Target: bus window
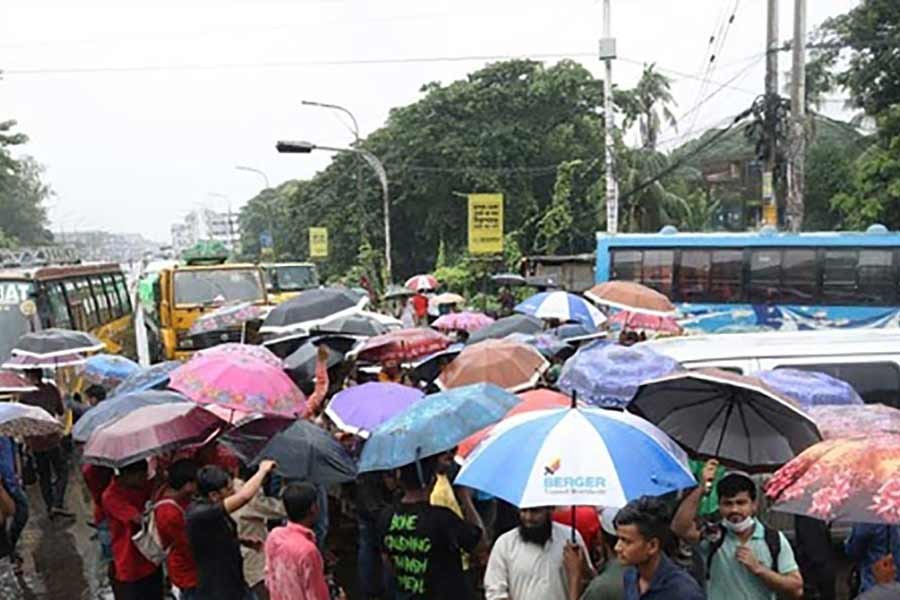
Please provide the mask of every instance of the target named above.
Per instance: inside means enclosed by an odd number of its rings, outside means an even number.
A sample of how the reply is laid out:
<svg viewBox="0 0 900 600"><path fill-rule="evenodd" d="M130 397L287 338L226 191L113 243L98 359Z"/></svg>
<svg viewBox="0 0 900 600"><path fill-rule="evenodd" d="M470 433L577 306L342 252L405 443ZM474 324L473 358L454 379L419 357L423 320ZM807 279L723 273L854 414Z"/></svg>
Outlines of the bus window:
<svg viewBox="0 0 900 600"><path fill-rule="evenodd" d="M845 363L810 365L786 365L778 368L788 368L825 373L848 383L853 387L866 403L879 403L898 408L898 397L900 397L900 369L896 363L890 362L875 362L873 363Z"/></svg>
<svg viewBox="0 0 900 600"><path fill-rule="evenodd" d="M739 302L742 298L742 286L743 252L739 250L713 250L711 254L710 279L709 289L710 293L710 301L724 303Z"/></svg>
<svg viewBox="0 0 900 600"><path fill-rule="evenodd" d="M98 326L97 315L97 308L96 303L93 297L89 283L86 278L80 278L75 280L76 293L82 310L84 315L85 325L88 328L93 328Z"/></svg>
<svg viewBox="0 0 900 600"><path fill-rule="evenodd" d="M817 284L816 255L815 249L792 249L783 250L782 261L782 284L780 288L780 301L787 303L802 304L813 304L815 300Z"/></svg>
<svg viewBox="0 0 900 600"><path fill-rule="evenodd" d="M641 283L658 291L670 298L672 294L672 290L674 255L674 250L643 250L643 257Z"/></svg>
<svg viewBox="0 0 900 600"><path fill-rule="evenodd" d="M110 319L116 319L124 315L124 313L116 288L114 280L112 275L102 275L101 278L103 283L103 287L110 304Z"/></svg>
<svg viewBox="0 0 900 600"><path fill-rule="evenodd" d="M698 302L706 300L709 295L709 284L711 253L707 250L683 250L680 255L678 275L677 295L681 301L690 302Z"/></svg>
<svg viewBox="0 0 900 600"><path fill-rule="evenodd" d="M856 278L857 274L858 252L854 250L836 250L826 249L824 253L823 276L823 300L824 304L841 305L859 304L860 299L857 293Z"/></svg>
<svg viewBox="0 0 900 600"><path fill-rule="evenodd" d="M858 272L858 287L862 302L866 304L891 306L897 304L897 274L896 269L893 265L893 253L889 250L863 249L859 251Z"/></svg>
<svg viewBox="0 0 900 600"><path fill-rule="evenodd" d="M114 276L116 288L117 288L123 309L124 314L130 314L132 311L131 301L126 283L123 275L120 273Z"/></svg>
<svg viewBox="0 0 900 600"><path fill-rule="evenodd" d="M616 250L612 252L612 279L639 282L641 279L641 271L642 253L638 250Z"/></svg>
<svg viewBox="0 0 900 600"><path fill-rule="evenodd" d="M110 312L110 304L105 291L103 283L100 276L92 276L89 280L97 308L97 315L101 324L109 323L112 319Z"/></svg>
<svg viewBox="0 0 900 600"><path fill-rule="evenodd" d="M751 302L758 303L776 303L779 299L779 287L781 283L781 251L776 249L751 250L749 293Z"/></svg>
<svg viewBox="0 0 900 600"><path fill-rule="evenodd" d="M72 329L72 324L62 282L49 282L45 287L52 327L68 329Z"/></svg>

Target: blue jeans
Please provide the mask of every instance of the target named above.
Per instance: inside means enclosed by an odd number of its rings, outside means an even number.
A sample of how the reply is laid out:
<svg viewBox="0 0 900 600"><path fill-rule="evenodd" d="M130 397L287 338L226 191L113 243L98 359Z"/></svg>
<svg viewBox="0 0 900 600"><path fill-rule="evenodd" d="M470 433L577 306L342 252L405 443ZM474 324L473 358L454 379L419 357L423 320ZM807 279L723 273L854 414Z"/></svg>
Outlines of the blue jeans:
<svg viewBox="0 0 900 600"><path fill-rule="evenodd" d="M29 507L27 497L24 491L20 486L8 491L8 493L15 505L15 513L8 531L8 537L11 557L16 554L16 545L27 523L29 516Z"/></svg>
<svg viewBox="0 0 900 600"><path fill-rule="evenodd" d="M393 584L390 571L384 567L380 549L378 525L376 518L360 515L358 519L358 573L360 589L365 600L372 598L394 598Z"/></svg>

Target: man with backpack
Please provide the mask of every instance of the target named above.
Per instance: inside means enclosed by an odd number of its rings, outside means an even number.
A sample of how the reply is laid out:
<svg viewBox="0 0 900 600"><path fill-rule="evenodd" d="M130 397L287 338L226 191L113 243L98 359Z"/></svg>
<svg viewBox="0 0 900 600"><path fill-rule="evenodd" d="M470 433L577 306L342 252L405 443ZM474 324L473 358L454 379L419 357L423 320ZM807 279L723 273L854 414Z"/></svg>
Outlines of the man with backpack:
<svg viewBox="0 0 900 600"><path fill-rule="evenodd" d="M196 589L198 585L197 567L192 554L186 532L185 514L197 489L197 465L190 459L181 459L170 465L167 471L167 485L160 497L154 505L155 523L161 545L167 553L166 560L169 581L180 591L179 600L191 600L197 597Z"/></svg>
<svg viewBox="0 0 900 600"><path fill-rule="evenodd" d="M783 534L768 527L755 518L758 507L756 484L748 474L737 471L727 472L719 481L716 487L721 522L700 530L695 520L702 497L711 489L718 463L711 459L704 467L701 477L701 484L683 500L672 522L672 531L684 540L696 545L707 566L708 596L709 600L731 600L735 598L750 600L775 600L779 598L801 598L803 594L803 582L791 546Z"/></svg>

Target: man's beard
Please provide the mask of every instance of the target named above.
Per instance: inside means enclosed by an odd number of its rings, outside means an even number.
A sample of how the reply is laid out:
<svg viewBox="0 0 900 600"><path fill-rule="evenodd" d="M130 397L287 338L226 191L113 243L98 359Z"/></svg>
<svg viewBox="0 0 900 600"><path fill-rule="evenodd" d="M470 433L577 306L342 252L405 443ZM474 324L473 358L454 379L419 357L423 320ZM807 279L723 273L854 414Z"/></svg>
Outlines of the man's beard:
<svg viewBox="0 0 900 600"><path fill-rule="evenodd" d="M540 525L528 527L520 524L519 528L519 534L522 540L527 543L535 544L539 546L544 546L551 537L552 531L552 522L549 518L546 522Z"/></svg>

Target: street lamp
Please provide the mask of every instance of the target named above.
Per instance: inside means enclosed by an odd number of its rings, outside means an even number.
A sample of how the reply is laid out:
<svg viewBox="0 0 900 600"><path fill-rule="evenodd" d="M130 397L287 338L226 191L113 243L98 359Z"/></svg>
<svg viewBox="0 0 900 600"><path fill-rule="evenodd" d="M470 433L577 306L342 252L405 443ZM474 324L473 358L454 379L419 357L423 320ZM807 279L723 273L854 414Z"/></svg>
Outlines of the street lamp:
<svg viewBox="0 0 900 600"><path fill-rule="evenodd" d="M307 154L315 150L320 150L339 153L348 153L355 154L363 158L376 174L382 187L383 197L383 210L385 238L385 260L386 282L389 283L392 279L391 256L390 213L389 204L389 191L387 175L382 163L375 155L365 149L357 148L346 148L323 146L317 145L307 141L277 141L276 148L279 153L290 153Z"/></svg>
<svg viewBox="0 0 900 600"><path fill-rule="evenodd" d="M275 236L274 221L270 199L267 199L264 204L268 223L269 233L271 237L272 249L273 253L277 257ZM236 165L234 169L241 171L249 172L257 174L263 178L265 185L265 192L268 192L271 188L267 174L261 170L250 166L240 165Z"/></svg>

